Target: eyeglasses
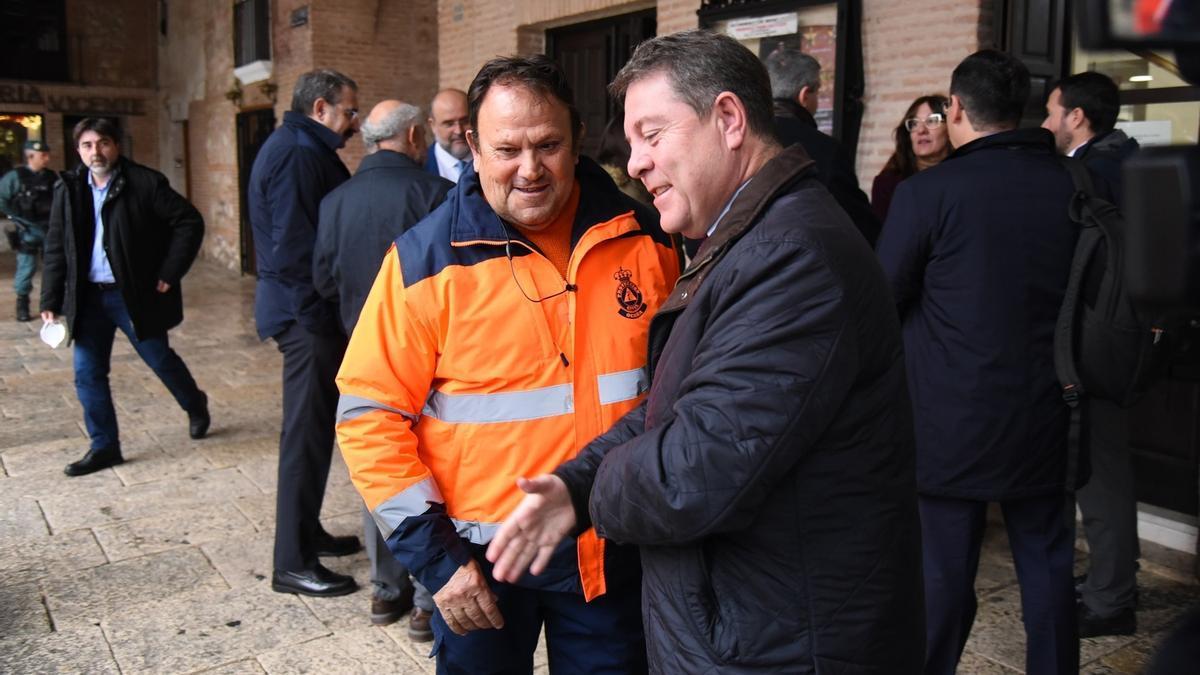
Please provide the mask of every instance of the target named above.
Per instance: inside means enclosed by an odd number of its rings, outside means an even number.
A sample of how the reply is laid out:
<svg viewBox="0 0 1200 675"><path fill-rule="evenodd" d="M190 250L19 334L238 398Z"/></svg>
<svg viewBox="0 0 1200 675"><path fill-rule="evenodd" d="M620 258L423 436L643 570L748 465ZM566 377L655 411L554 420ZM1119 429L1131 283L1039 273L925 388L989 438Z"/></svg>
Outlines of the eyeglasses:
<svg viewBox="0 0 1200 675"><path fill-rule="evenodd" d="M904 121L904 126L907 131L912 132L916 130L920 124L929 129L934 129L945 123L946 118L944 114L940 113L932 113L923 119L915 118L909 118Z"/></svg>

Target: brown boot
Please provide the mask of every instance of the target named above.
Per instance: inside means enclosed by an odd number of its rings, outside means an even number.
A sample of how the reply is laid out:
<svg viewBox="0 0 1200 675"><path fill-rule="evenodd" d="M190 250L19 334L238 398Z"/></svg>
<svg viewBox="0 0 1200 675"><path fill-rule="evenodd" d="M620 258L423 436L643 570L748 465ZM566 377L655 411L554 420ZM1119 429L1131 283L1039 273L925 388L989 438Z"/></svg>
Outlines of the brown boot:
<svg viewBox="0 0 1200 675"><path fill-rule="evenodd" d="M433 635L430 624L432 613L419 608L413 607L407 632L408 637L414 641L419 642L428 642L433 640Z"/></svg>

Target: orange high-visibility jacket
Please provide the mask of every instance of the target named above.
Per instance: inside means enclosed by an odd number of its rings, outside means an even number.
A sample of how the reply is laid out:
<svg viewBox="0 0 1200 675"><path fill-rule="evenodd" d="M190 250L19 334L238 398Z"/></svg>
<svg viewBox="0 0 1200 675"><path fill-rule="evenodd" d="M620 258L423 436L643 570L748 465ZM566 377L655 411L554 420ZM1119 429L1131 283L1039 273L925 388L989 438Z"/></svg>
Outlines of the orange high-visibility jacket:
<svg viewBox="0 0 1200 675"><path fill-rule="evenodd" d="M580 192L567 279L513 227L502 224L481 193L478 174L467 172L442 206L396 241L387 254L360 316L339 372L338 441L353 481L396 556L434 593L479 549L468 545L485 545L523 497L515 478L550 472L637 405L648 388L647 341L650 318L671 290L680 268L677 254L651 212L619 191L602 169L584 157L575 170ZM590 599L604 593L604 543L590 530L575 541L584 596Z"/></svg>

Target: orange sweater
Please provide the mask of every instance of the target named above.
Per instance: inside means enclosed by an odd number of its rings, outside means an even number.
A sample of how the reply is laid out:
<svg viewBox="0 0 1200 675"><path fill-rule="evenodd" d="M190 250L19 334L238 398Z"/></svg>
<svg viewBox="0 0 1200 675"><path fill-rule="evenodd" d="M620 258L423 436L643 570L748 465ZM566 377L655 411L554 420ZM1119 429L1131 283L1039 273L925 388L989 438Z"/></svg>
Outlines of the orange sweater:
<svg viewBox="0 0 1200 675"><path fill-rule="evenodd" d="M534 232L517 225L517 229L535 245L555 267L565 280L568 273L568 267L571 250L571 233L579 203L580 191L578 182L574 183L569 199L563 210L555 220L543 229Z"/></svg>

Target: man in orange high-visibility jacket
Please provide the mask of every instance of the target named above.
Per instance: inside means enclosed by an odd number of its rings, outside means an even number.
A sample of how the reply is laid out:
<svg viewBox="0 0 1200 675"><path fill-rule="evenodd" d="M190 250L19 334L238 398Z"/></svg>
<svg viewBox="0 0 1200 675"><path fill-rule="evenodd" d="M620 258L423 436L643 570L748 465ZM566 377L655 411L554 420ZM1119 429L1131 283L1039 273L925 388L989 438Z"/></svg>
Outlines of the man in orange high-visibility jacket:
<svg viewBox="0 0 1200 675"><path fill-rule="evenodd" d="M549 472L641 402L649 382L645 368L649 320L673 286L680 263L655 214L620 192L600 166L578 154L581 124L563 71L545 56L494 59L482 68L468 91L473 162L440 208L396 241L387 254L349 344L339 375L338 439L352 478L394 553L433 594L439 610L432 621L439 672L529 672L543 620L551 664L565 672L638 672L646 670L640 611L640 569L635 551L599 540L592 531L562 542L545 572L507 585L494 581L483 551L501 522L523 498L517 479Z"/></svg>

